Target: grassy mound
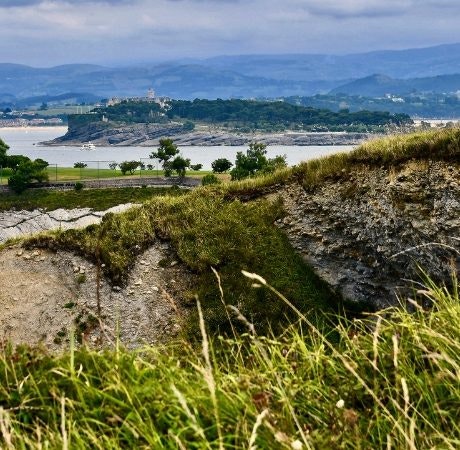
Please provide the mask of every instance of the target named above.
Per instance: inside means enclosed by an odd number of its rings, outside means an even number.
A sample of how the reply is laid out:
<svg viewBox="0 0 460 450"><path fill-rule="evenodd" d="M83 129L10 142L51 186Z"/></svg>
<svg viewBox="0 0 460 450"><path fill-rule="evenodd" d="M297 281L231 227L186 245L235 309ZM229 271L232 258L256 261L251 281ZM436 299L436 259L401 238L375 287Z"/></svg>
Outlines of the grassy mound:
<svg viewBox="0 0 460 450"><path fill-rule="evenodd" d="M203 343L201 352L188 346L145 349L136 354L118 349L112 352L95 352L83 348L55 358L37 350L3 348L0 355L0 447L5 448L89 448L98 449L121 448L175 448L186 449L219 448L249 449L264 448L345 448L458 448L460 444L458 413L460 409L460 305L457 287L451 292L430 285L421 293L434 303L430 312L415 303L412 315L400 309L385 311L364 321L340 322L333 342L302 317L279 338L262 338L251 332L229 340L221 339L209 342L202 321Z"/></svg>
<svg viewBox="0 0 460 450"><path fill-rule="evenodd" d="M203 303L206 319L213 330L228 326L228 319L222 304L218 282L212 270L213 268L220 273L221 286L226 293L227 302L237 306L261 327L281 327L287 311L269 292L249 290L250 284L241 274L241 270L256 271L273 282L274 286L286 293L303 312L319 308L323 310L336 306L335 297L296 253L283 233L272 224L283 215L281 203L264 200L242 204L239 200L226 201L223 195L207 189L199 189L187 195L176 197L169 196L156 198L140 207L118 215L107 214L100 225L90 226L82 230L69 230L30 239L27 245L73 250L105 266L106 275L116 284L123 283L138 255L159 239L169 241L180 259L195 275L195 291L188 294L192 298L196 294Z"/></svg>

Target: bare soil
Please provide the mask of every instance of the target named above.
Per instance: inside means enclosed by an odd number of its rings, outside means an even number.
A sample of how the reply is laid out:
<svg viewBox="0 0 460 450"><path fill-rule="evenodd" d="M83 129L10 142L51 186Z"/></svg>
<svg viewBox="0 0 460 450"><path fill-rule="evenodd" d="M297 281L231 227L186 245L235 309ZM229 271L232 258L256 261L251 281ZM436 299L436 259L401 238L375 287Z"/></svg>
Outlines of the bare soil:
<svg viewBox="0 0 460 450"><path fill-rule="evenodd" d="M102 271L87 261L70 253L60 251L56 253L40 250L26 251L19 246L11 246L0 253L0 337L16 344L43 345L50 349L58 350L69 345L71 330L74 330L77 341L100 346L113 345L117 339L128 348L140 347L145 344L156 344L171 340L179 334L188 309L184 297L192 278L181 264L174 259L174 255L166 244L159 242L138 258L125 287L112 286L100 275Z"/></svg>

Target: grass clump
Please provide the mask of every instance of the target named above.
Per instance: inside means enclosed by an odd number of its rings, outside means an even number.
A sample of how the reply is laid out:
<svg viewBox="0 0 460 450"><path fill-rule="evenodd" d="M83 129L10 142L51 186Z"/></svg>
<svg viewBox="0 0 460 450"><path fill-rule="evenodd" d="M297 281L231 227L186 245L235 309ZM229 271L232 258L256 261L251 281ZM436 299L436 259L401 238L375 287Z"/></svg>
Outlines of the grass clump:
<svg viewBox="0 0 460 450"><path fill-rule="evenodd" d="M187 345L143 349L138 353L121 350L98 352L84 348L70 351L61 356L51 356L38 350L4 347L0 354L0 445L5 448L159 448L235 448L332 448L352 449L359 448L458 448L460 441L458 414L460 407L460 329L460 305L456 283L451 292L430 284L420 293L432 302L433 308L428 311L415 304L414 314L401 309L386 310L364 320L349 322L340 318L336 331L339 338L334 341L317 329L303 316L280 337L261 337L252 332L229 339L209 340L202 320L203 343L201 350Z"/></svg>

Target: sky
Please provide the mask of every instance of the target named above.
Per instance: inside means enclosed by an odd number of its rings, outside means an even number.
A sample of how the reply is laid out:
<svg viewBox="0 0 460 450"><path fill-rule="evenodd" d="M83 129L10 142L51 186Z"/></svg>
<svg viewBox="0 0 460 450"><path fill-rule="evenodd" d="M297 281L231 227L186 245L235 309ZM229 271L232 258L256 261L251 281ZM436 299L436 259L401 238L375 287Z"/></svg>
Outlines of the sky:
<svg viewBox="0 0 460 450"><path fill-rule="evenodd" d="M187 58L204 58L218 55L292 53L310 53L343 54L386 49L400 49L460 42L460 0L0 0L0 62L18 63L41 67L70 63L92 63L115 66Z"/></svg>

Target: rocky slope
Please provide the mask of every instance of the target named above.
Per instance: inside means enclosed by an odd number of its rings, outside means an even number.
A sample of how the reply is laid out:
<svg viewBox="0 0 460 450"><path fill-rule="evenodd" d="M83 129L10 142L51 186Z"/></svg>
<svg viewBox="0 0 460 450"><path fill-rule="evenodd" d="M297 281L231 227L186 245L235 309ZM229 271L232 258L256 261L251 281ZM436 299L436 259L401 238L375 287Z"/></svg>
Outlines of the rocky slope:
<svg viewBox="0 0 460 450"><path fill-rule="evenodd" d="M256 195L271 198L281 198L285 214L276 224L284 231L295 249L331 287L348 300L372 309L398 304L400 298L414 298L420 289L422 269L438 283L448 283L453 273L458 275L460 267L460 161L457 156L460 145L460 131L428 137L423 146L412 139L395 139L384 155L394 162L369 166L365 153L356 151L355 163L344 166L343 170L325 175L320 182L303 184L300 172L281 183L262 188L254 182ZM194 277L177 259L168 241L168 234L164 231L146 252L138 256L125 287L114 286L98 276L98 268L81 258L64 251L24 250L14 246L2 251L0 259L0 328L4 336L14 342L43 343L50 347L62 345L72 324L84 324L84 334L89 341L98 341L100 334L91 316L102 322L106 343L119 327L122 342L129 346L138 346L145 342L161 342L178 332L182 318L186 313ZM3 217L3 228L29 233L51 227L85 225L87 220L98 221L103 213L58 211L52 212L13 213ZM240 187L231 194L243 200L244 189ZM421 157L407 158L407 150ZM429 159L425 151L433 150L433 158ZM203 202L203 215L210 214ZM237 240L230 245L240 246ZM98 312L98 295L101 312ZM403 156L398 159L397 150Z"/></svg>
<svg viewBox="0 0 460 450"><path fill-rule="evenodd" d="M81 143L90 141L97 145L106 146L110 145L117 146L156 146L161 138L172 138L177 145L188 146L245 145L253 141L261 142L271 145L355 145L369 139L371 135L364 133L304 133L296 132L274 133L234 133L221 130L185 132L182 124L142 124L118 125L94 122L89 124L77 126L70 123L68 132L63 136L43 144L50 145L81 145Z"/></svg>
<svg viewBox="0 0 460 450"><path fill-rule="evenodd" d="M460 165L456 163L413 161L393 168L363 169L344 174L337 180L328 180L316 189L307 190L298 184L291 184L280 191L288 215L277 224L287 233L292 244L304 258L315 268L316 272L348 300L367 304L376 309L398 303L398 294L413 296L412 286L418 289L422 269L439 281L449 280L453 271L458 273L460 266Z"/></svg>
<svg viewBox="0 0 460 450"><path fill-rule="evenodd" d="M53 252L38 250L27 251L15 245L2 251L0 262L0 281L2 288L0 292L0 341L7 340L15 344L27 343L33 345L42 344L51 349L68 348L71 329L79 341L82 337L90 344L113 346L118 338L122 344L128 347L139 347L146 344L156 344L167 341L178 333L187 310L180 294L187 289L187 280L191 280L191 276L183 266L173 259L173 255L167 244L158 243L142 254L131 272L127 285L123 287L112 286L103 277L99 277L97 267L76 255L64 251Z"/></svg>

